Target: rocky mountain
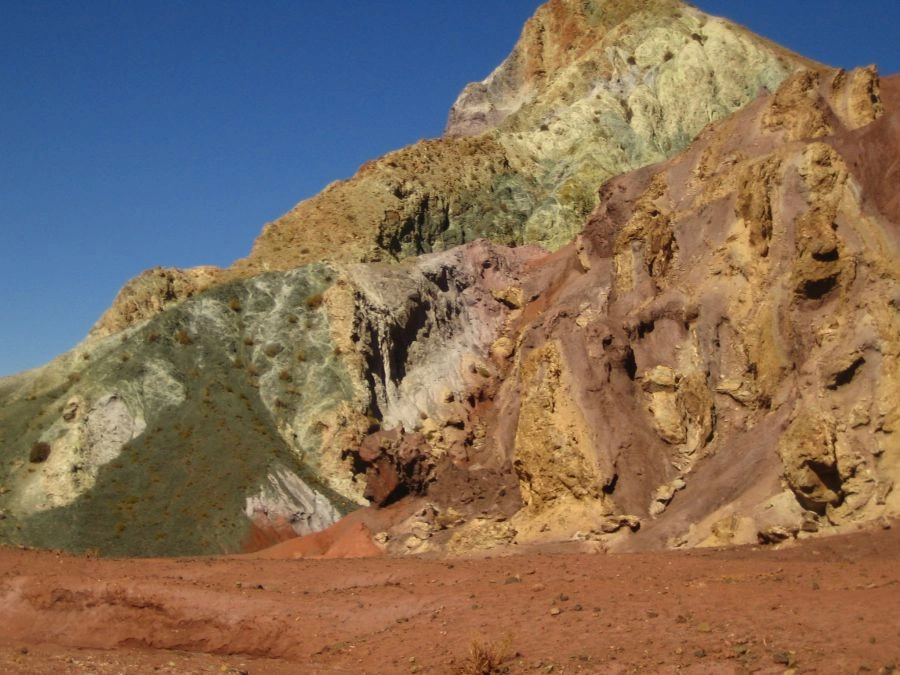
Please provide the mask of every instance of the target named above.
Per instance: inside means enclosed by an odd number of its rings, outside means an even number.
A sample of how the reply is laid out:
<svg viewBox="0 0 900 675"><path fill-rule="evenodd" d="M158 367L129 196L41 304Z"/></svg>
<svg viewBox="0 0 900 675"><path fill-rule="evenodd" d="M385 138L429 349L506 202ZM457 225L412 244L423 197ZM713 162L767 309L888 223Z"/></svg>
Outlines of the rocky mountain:
<svg viewBox="0 0 900 675"><path fill-rule="evenodd" d="M676 0L595 1L551 0L527 23L513 53L483 82L467 86L451 110L446 134L376 159L264 228L248 257L228 269L152 270L127 284L84 343L43 368L0 380L0 534L5 541L118 555L167 555L246 550L326 529L347 514L386 551L455 552L576 537L609 550L774 541L833 531L900 511L895 483L900 473L899 203L894 188L900 173L900 79L880 79L874 67L847 73L820 66Z"/></svg>

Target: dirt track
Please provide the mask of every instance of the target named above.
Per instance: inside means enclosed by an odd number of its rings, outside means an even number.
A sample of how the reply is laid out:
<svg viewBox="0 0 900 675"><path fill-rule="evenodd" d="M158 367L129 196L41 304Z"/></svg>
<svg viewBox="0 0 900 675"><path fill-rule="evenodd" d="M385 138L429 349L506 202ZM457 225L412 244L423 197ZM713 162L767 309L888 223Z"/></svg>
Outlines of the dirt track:
<svg viewBox="0 0 900 675"><path fill-rule="evenodd" d="M466 666L473 643L488 641L509 658L502 664L511 672L754 672L879 673L900 664L900 531L896 522L892 528L809 542L779 551L755 549L603 555L546 550L495 558L440 560L381 558L324 560L274 560L248 557L156 560L102 560L0 548L0 670L21 673L247 672L252 673L448 673Z"/></svg>

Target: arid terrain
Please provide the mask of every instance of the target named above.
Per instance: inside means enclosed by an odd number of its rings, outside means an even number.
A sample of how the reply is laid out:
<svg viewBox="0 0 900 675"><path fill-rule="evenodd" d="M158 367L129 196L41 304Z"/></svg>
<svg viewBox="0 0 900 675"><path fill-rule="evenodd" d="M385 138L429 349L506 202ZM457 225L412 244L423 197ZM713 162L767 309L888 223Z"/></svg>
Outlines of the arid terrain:
<svg viewBox="0 0 900 675"><path fill-rule="evenodd" d="M760 547L595 555L563 545L483 558L426 558L284 559L256 556L209 558L108 560L8 548L0 550L0 665L5 673L57 673L404 673L505 672L476 670L471 651L479 646L503 661L497 667L508 672L891 673L900 662L900 523L884 523L879 527L847 535L809 540L778 550Z"/></svg>
<svg viewBox="0 0 900 675"><path fill-rule="evenodd" d="M744 673L894 673L900 663L900 373L900 78L871 66L845 71L818 64L677 0L550 0L529 20L509 57L485 81L467 86L450 112L446 133L373 160L264 227L248 255L227 268L152 269L127 284L84 342L40 368L0 379L0 671L18 673Z"/></svg>

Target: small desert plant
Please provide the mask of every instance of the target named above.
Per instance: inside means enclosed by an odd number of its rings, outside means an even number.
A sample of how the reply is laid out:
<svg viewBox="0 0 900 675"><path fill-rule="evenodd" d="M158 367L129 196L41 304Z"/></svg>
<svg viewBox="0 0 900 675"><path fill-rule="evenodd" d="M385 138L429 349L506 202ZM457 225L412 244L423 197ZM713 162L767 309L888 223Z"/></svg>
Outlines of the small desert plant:
<svg viewBox="0 0 900 675"><path fill-rule="evenodd" d="M483 642L479 640L473 640L466 661L455 670L457 675L492 675L507 672L508 669L501 665L511 657L510 650L511 636L507 635L502 640L494 642Z"/></svg>
<svg viewBox="0 0 900 675"><path fill-rule="evenodd" d="M189 345L193 343L193 340L189 334L185 330L181 329L176 332L174 337L177 342L182 345Z"/></svg>
<svg viewBox="0 0 900 675"><path fill-rule="evenodd" d="M236 297L229 298L228 305L229 309L235 312L241 312L242 308L240 300Z"/></svg>
<svg viewBox="0 0 900 675"><path fill-rule="evenodd" d="M46 442L41 441L35 443L32 447L29 454L29 461L32 463L41 463L47 460L51 451L51 446Z"/></svg>
<svg viewBox="0 0 900 675"><path fill-rule="evenodd" d="M280 371L279 375L279 379L284 382L289 382L293 380L292 374L287 370L285 369Z"/></svg>
<svg viewBox="0 0 900 675"><path fill-rule="evenodd" d="M154 343L158 341L160 337L159 333L155 331L152 331L147 334L146 338L147 342Z"/></svg>

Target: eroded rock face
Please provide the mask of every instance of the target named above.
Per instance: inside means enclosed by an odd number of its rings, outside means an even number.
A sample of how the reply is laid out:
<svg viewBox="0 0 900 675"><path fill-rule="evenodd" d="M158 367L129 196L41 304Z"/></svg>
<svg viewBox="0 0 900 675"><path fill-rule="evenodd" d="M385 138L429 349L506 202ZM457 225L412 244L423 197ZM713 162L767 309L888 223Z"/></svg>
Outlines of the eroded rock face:
<svg viewBox="0 0 900 675"><path fill-rule="evenodd" d="M398 509L375 538L381 548L398 553L452 552L575 538L608 549L782 541L900 512L900 348L898 271L900 80L880 81L874 67L845 74L816 66L673 0L588 3L552 0L530 21L514 53L486 82L466 90L454 108L446 139L423 142L377 160L265 228L250 257L228 270L154 270L127 285L86 342L41 369L0 380L0 537L10 542L121 555L195 554L247 549L323 529L354 508Z"/></svg>
<svg viewBox="0 0 900 675"><path fill-rule="evenodd" d="M196 554L251 548L325 528L348 511L371 502L382 505L424 490L441 460L466 465L475 434L463 424L497 372L486 353L511 308L494 296L515 285L524 265L543 253L527 247L510 250L477 241L466 247L396 265L311 265L286 272L266 274L206 291L117 336L95 338L28 377L19 376L3 381L0 443L8 459L0 470L0 507L12 516L0 522L0 533L10 541L124 555ZM53 449L42 463L29 462L29 448L44 441Z"/></svg>
<svg viewBox="0 0 900 675"><path fill-rule="evenodd" d="M558 253L532 263L492 349L499 383L486 405L472 409L460 426L480 431L469 457L516 479L519 502L494 496L472 508L476 493L457 488L452 497L441 485L459 478L437 466L426 494L439 522L445 512L459 521L450 534L434 529L414 550L475 548L564 538L595 539L610 549L780 542L898 513L900 503L893 487L900 476L900 456L896 447L898 332L898 226L880 182L868 180L864 164L881 156L871 138L878 133L882 146L900 151L900 80L878 83L875 71L867 70L825 78L817 72L801 72L736 115L706 129L690 149L670 161L610 180L600 191L601 203L576 242ZM844 154L866 138L874 154ZM417 521L395 528L399 542ZM870 82L848 90L847 82Z"/></svg>

